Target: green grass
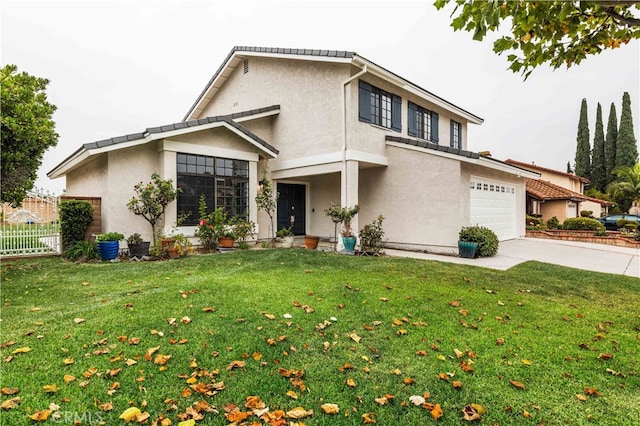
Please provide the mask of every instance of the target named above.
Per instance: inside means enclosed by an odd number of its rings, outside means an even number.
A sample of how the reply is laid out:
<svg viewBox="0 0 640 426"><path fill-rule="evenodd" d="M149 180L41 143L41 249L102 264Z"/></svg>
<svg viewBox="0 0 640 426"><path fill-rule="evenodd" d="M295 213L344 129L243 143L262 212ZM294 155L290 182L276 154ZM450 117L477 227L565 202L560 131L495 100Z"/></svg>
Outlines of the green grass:
<svg viewBox="0 0 640 426"><path fill-rule="evenodd" d="M258 395L272 411L300 406L315 413L301 421L308 425L363 425L363 413L374 413L379 425L463 424L462 409L469 404L480 404L487 410L479 424L510 424L633 425L640 416L640 280L628 277L593 273L532 262L522 264L505 272L452 264L408 259L352 257L293 249L236 252L232 254L192 256L176 261L141 263L72 264L56 258L2 262L2 343L16 342L1 349L2 388L20 388L16 395L2 396L2 402L19 395L20 406L0 413L2 424L31 425L30 415L56 402L62 425L82 418L82 424L124 424L117 417L130 406L142 408L154 419L165 415L176 425L189 406L204 399L221 413L206 413L202 424L227 425L222 406L232 403L245 410L246 396ZM224 382L225 389L210 398L199 393L183 396L187 377L203 371L217 372L213 377L197 376L199 383ZM428 402L442 406L443 416L435 423L429 410L409 403L409 396L430 393ZM277 373L279 369L304 369L304 392ZM339 404L340 415L326 415L320 408L323 403ZM152 361L157 354L172 355L164 371ZM98 371L82 389L83 373L93 367ZM384 406L374 401L387 393L396 397ZM471 356L473 372L464 372L460 364ZM123 336L140 338L138 346L118 340ZM57 384L59 391L46 394L43 385ZM245 361L245 368L226 369L234 361ZM111 401L113 410L101 411L97 405ZM144 360L147 349L159 346L148 362ZM338 320L323 329L316 327L332 317ZM17 348L31 348L5 362ZM107 393L115 381L121 385L113 394ZM291 389L299 395L296 401L285 394ZM76 376L76 380L65 384L64 374ZM600 395L587 395L585 388L595 388ZM525 384L524 390L512 386L510 380ZM440 373L452 375L447 382L437 377ZM186 325L179 321L186 315L192 320ZM463 387L455 389L451 382L460 381ZM358 343L349 336L354 333L362 339ZM112 378L108 371L123 369ZM176 325L169 325L167 318L176 318ZM314 309L309 314L298 304ZM127 367L127 358L138 362ZM70 366L62 361L72 357Z"/></svg>

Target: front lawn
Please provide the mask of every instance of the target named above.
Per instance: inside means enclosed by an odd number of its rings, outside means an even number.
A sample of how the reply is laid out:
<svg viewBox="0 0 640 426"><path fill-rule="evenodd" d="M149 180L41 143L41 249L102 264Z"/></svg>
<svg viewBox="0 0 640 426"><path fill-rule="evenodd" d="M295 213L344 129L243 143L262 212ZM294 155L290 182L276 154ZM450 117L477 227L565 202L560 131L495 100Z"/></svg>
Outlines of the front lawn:
<svg viewBox="0 0 640 426"><path fill-rule="evenodd" d="M49 424L125 424L119 415L140 411L133 424L190 424L227 425L234 420L251 424L357 425L374 422L380 425L464 424L463 409L479 411L479 424L512 424L633 425L640 419L640 281L634 278L586 272L529 261L505 272L452 264L408 259L354 257L292 249L195 256L173 261L141 263L72 264L56 258L2 261L1 424L32 425L37 417Z"/></svg>

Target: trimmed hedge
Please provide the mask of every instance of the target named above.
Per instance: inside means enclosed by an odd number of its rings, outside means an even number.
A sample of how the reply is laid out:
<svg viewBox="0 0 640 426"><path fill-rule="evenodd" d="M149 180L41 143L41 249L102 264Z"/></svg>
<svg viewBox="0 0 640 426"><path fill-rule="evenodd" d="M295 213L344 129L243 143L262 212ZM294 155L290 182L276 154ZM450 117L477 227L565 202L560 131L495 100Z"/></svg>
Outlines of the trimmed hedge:
<svg viewBox="0 0 640 426"><path fill-rule="evenodd" d="M597 220L585 217L575 217L571 218L567 218L563 224L563 229L568 230L591 230L596 231L605 229L604 225Z"/></svg>
<svg viewBox="0 0 640 426"><path fill-rule="evenodd" d="M93 208L88 201L80 200L67 200L60 203L60 219L62 242L64 249L76 241L83 241L86 229L91 224L93 213Z"/></svg>

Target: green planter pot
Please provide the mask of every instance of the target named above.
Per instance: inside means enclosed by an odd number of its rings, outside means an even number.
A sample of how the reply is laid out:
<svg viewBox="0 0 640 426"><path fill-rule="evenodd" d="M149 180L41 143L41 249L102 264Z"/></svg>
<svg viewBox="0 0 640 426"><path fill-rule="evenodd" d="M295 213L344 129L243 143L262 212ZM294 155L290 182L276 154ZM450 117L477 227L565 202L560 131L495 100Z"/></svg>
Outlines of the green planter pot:
<svg viewBox="0 0 640 426"><path fill-rule="evenodd" d="M474 242L462 241L458 241L459 255L464 258L475 258L477 253L478 243Z"/></svg>

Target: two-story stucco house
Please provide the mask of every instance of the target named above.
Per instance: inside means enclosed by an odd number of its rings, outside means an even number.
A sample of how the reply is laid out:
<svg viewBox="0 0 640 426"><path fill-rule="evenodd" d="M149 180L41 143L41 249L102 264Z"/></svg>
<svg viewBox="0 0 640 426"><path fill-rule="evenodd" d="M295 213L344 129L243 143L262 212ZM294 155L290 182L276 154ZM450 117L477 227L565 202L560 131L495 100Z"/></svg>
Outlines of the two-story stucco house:
<svg viewBox="0 0 640 426"><path fill-rule="evenodd" d="M526 206L528 214L540 215L544 222L555 216L562 222L568 218L580 216L581 211L587 210L592 212L594 217L605 216L608 208L613 203L584 195L585 186L589 184L589 180L577 175L544 167L531 163L526 163L508 158L507 163L539 173L540 179L526 179L527 202Z"/></svg>
<svg viewBox="0 0 640 426"><path fill-rule="evenodd" d="M259 225L259 238L270 236L268 216L256 210L255 198L264 169L279 192L277 228L288 227L293 216L295 234L333 235L334 225L323 213L333 202L348 206L357 204L362 208L352 227L357 230L380 214L385 216L384 227L388 246L454 253L460 227L476 224L491 227L502 240L524 236L525 178L536 178L539 174L467 150L467 126L482 124L481 118L353 52L251 47L234 47L180 123L148 129L142 132L86 144L47 174L51 179L66 176L67 195L102 197L103 230L127 233L146 231L145 222L126 210L135 182L148 181L153 171L173 180L184 192L166 211L166 227L173 225L180 213L192 212L180 231L190 235L197 220L198 197L204 192L210 208L223 206L233 214L245 214Z"/></svg>

